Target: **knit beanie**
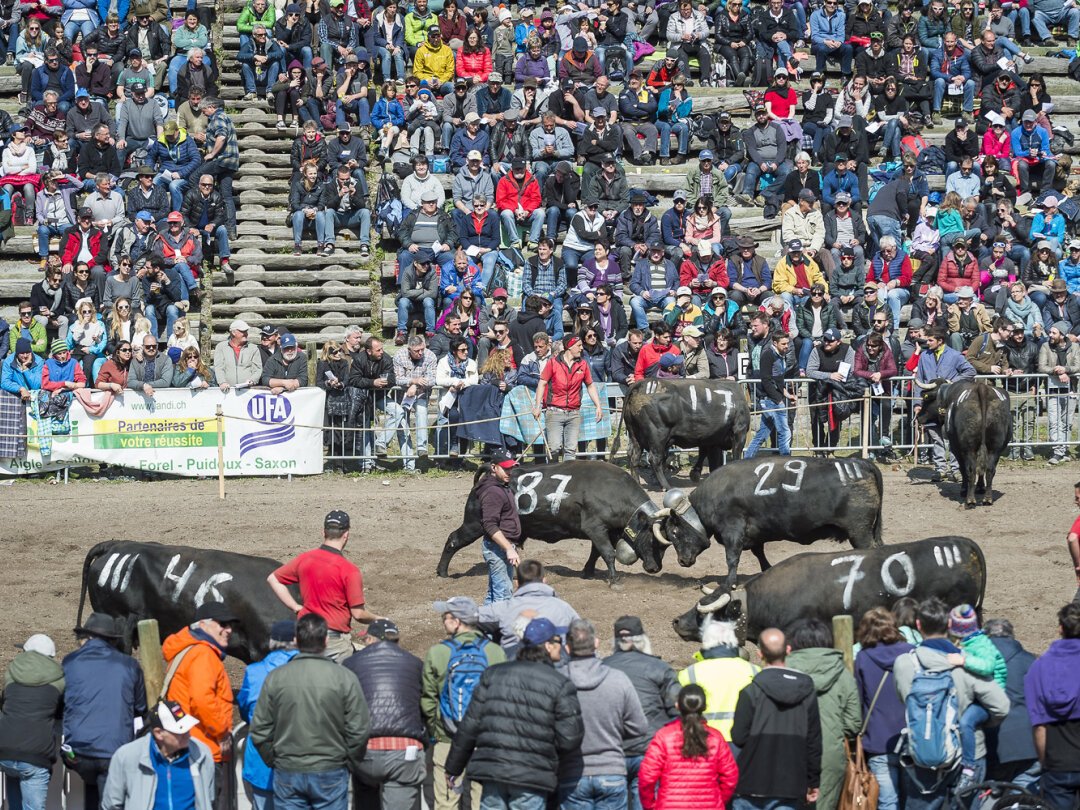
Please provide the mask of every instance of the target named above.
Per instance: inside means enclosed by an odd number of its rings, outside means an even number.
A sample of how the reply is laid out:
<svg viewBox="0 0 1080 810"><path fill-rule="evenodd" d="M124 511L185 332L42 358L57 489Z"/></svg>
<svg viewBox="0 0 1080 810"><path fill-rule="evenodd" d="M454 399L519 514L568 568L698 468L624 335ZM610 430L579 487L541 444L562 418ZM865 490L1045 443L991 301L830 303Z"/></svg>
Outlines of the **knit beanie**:
<svg viewBox="0 0 1080 810"><path fill-rule="evenodd" d="M960 639L965 639L969 636L979 631L979 623L974 609L970 604L964 603L952 609L949 614L948 627L949 634Z"/></svg>
<svg viewBox="0 0 1080 810"><path fill-rule="evenodd" d="M57 353L70 350L66 340L57 338L51 343L50 355L56 355Z"/></svg>

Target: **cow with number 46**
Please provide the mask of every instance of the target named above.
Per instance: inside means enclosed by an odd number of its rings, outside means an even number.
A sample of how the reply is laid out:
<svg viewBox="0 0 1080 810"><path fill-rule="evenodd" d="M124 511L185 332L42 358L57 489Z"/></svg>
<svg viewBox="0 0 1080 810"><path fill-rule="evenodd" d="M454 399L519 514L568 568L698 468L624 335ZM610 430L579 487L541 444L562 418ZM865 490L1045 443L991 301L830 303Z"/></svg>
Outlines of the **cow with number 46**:
<svg viewBox="0 0 1080 810"><path fill-rule="evenodd" d="M657 532L639 536L635 550L646 572L655 573L662 569L662 557L668 545L674 546L680 565L690 567L707 547L712 536L725 548L728 568L724 585L728 592L735 587L740 556L745 547L754 553L763 571L771 567L763 551L765 542L786 540L807 545L821 539L848 540L855 549L863 550L882 546L882 476L875 463L863 459L779 458L767 459L756 458L732 462L711 474L665 517ZM687 508L698 516L706 532L686 533L682 522L674 519L680 508Z"/></svg>

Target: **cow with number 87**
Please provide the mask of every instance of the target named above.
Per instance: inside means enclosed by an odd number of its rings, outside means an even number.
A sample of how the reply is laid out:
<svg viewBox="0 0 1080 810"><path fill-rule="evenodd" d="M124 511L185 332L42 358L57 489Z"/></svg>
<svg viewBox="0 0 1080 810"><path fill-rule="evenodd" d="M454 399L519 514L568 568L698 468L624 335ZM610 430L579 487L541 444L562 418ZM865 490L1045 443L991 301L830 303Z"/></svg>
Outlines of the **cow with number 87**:
<svg viewBox="0 0 1080 810"><path fill-rule="evenodd" d="M674 546L680 565L690 567L707 547L712 536L725 548L728 569L724 585L728 592L735 587L740 555L747 548L756 556L763 572L771 566L764 554L764 543L785 540L807 545L821 539L848 540L854 548L863 550L882 546L882 476L875 463L865 460L779 457L772 459L758 458L736 461L710 474L688 498L688 506L700 519L706 534L685 532L681 521L674 520L677 510L664 518L659 532L639 537L635 550L646 572L655 573L662 569L662 557L668 545Z"/></svg>

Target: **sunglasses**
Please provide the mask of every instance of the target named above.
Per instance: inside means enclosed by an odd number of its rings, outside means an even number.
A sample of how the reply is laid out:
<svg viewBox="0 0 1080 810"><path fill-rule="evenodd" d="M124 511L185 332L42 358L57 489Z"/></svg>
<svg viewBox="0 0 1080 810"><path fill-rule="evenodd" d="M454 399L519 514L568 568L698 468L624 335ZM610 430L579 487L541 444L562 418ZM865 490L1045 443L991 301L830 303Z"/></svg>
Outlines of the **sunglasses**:
<svg viewBox="0 0 1080 810"><path fill-rule="evenodd" d="M496 329L495 331L494 329L494 334L499 335L504 335L508 333L508 330L503 329L503 330Z"/></svg>
<svg viewBox="0 0 1080 810"><path fill-rule="evenodd" d="M130 347L126 348L121 348L117 350L117 353L131 353L132 349Z"/></svg>
<svg viewBox="0 0 1080 810"><path fill-rule="evenodd" d="M466 346L461 346L463 347L459 347L456 351L457 353L468 352L468 347Z"/></svg>
<svg viewBox="0 0 1080 810"><path fill-rule="evenodd" d="M154 351L156 352L158 348L156 344L143 344L144 351Z"/></svg>
<svg viewBox="0 0 1080 810"><path fill-rule="evenodd" d="M125 312L130 311L130 306L118 306L117 309L120 312Z"/></svg>
<svg viewBox="0 0 1080 810"><path fill-rule="evenodd" d="M31 310L27 310L25 311L19 311L19 316L22 317L29 317L33 314Z"/></svg>
<svg viewBox="0 0 1080 810"><path fill-rule="evenodd" d="M200 182L198 185L201 187L213 187L213 183L208 183Z"/></svg>

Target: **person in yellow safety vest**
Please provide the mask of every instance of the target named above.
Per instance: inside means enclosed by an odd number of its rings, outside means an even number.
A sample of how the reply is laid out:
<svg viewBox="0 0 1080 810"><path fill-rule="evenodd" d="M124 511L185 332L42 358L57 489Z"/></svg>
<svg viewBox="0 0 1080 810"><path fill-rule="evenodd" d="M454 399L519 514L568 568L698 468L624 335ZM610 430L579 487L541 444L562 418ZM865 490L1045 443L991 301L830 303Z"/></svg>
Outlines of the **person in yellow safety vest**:
<svg viewBox="0 0 1080 810"><path fill-rule="evenodd" d="M702 626L702 646L700 651L694 654L695 662L677 674L680 685L696 684L702 687L707 698L705 717L708 724L719 731L729 740L736 706L740 692L749 684L761 668L741 658L734 623L718 621L709 615Z"/></svg>

